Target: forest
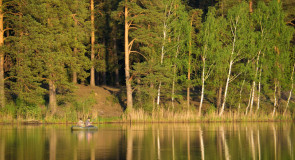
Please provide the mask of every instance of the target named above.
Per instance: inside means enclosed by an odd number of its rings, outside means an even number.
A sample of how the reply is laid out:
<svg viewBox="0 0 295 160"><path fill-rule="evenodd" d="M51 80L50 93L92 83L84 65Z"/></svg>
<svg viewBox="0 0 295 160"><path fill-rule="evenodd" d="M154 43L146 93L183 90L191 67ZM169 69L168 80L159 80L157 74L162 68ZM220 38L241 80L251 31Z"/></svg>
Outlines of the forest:
<svg viewBox="0 0 295 160"><path fill-rule="evenodd" d="M144 117L177 117L188 120L198 120L211 115L220 121L220 117L233 120L235 116L242 117L273 119L293 119L295 115L294 82L295 58L295 38L294 34L295 18L295 2L290 0L107 0L0 0L0 119L32 119L43 120L49 117L60 120L68 116L70 120L76 121L79 116L78 112L82 112L77 104L73 95L77 85L92 87L99 86L110 86L121 89L117 97L121 103L127 118Z"/></svg>

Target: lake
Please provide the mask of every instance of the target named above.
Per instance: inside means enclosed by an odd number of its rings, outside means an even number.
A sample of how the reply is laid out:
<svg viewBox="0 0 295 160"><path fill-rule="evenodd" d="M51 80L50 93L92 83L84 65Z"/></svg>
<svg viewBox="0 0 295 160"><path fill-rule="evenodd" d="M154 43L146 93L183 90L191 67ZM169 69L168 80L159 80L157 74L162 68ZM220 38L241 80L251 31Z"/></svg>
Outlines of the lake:
<svg viewBox="0 0 295 160"><path fill-rule="evenodd" d="M185 160L183 159L194 160L199 159L216 160L214 159L235 160L242 159L247 160L252 159L257 160L264 159L285 160L294 159L295 131L295 126L293 122L259 123L248 123L194 123L188 124L182 123L138 124L102 124L96 125L99 130L90 132L82 131L71 131L71 125L0 125L0 160L70 160L125 160Z"/></svg>

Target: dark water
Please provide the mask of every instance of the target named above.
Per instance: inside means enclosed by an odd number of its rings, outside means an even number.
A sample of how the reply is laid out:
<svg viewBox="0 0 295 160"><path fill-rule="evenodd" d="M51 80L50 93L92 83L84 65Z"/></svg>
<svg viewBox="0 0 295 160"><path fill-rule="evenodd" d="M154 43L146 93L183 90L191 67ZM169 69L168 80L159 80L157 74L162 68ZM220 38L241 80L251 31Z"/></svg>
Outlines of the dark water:
<svg viewBox="0 0 295 160"><path fill-rule="evenodd" d="M71 132L70 126L62 125L17 126L5 125L0 125L0 160L43 160L41 159L60 160L88 160L101 159L106 160L110 159L145 160L153 160L160 159L164 160L205 159L209 160L222 159L230 159L235 160L242 159L247 160L251 159L258 160L263 159L285 160L294 159L295 131L295 123L217 123L195 124L134 124L136 125L120 124L98 125L99 130L95 132L82 132L84 131Z"/></svg>

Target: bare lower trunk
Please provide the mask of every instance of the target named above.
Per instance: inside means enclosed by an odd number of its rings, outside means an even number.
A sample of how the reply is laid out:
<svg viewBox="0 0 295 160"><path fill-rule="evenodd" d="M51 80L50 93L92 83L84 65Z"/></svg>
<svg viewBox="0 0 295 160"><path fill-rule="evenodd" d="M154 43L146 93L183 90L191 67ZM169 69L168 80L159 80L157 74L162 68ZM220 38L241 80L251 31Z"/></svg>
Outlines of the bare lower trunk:
<svg viewBox="0 0 295 160"><path fill-rule="evenodd" d="M4 81L4 54L3 50L0 54L0 108L3 108L5 105L5 95L4 88L5 90ZM3 9L2 0L0 0L0 46L1 48L4 44L4 38L3 21Z"/></svg>
<svg viewBox="0 0 295 160"><path fill-rule="evenodd" d="M247 116L248 112L250 106L252 94L253 93L252 90L253 88L251 86L251 91L250 91L248 104L246 108L245 116L246 114Z"/></svg>
<svg viewBox="0 0 295 160"><path fill-rule="evenodd" d="M202 87L201 96L199 108L199 116L201 116L201 111L204 97L205 83L205 70L206 60L203 56L202 60L203 62L202 77Z"/></svg>
<svg viewBox="0 0 295 160"><path fill-rule="evenodd" d="M291 76L291 89L289 93L289 96L287 102L286 107L283 113L284 116L289 106L289 103L292 95L293 87L294 87L293 84L293 77L295 66L294 64L293 67L293 68Z"/></svg>
<svg viewBox="0 0 295 160"><path fill-rule="evenodd" d="M94 19L94 0L91 0L91 6L90 4L91 12L91 59L92 65L91 63L90 78L90 86L95 86L95 76L94 61L95 49L94 51L95 35Z"/></svg>
<svg viewBox="0 0 295 160"><path fill-rule="evenodd" d="M50 80L49 81L49 109L51 113L52 116L56 111L57 104L56 99L56 87L54 81Z"/></svg>
<svg viewBox="0 0 295 160"><path fill-rule="evenodd" d="M231 71L233 63L233 60L230 61L229 69L227 77L226 85L225 88L224 97L221 109L219 115L220 116L223 114L226 102L228 88L231 75Z"/></svg>
<svg viewBox="0 0 295 160"><path fill-rule="evenodd" d="M252 112L253 105L255 94L255 89L256 83L254 79L252 86L252 93L251 98L250 109L249 113L251 116Z"/></svg>
<svg viewBox="0 0 295 160"><path fill-rule="evenodd" d="M276 111L277 103L277 98L276 94L277 90L277 84L275 81L275 85L274 98L274 106L273 110L272 117L274 117Z"/></svg>
<svg viewBox="0 0 295 160"><path fill-rule="evenodd" d="M260 107L260 101L261 87L261 76L262 70L261 67L259 73L260 71L259 76L258 90L257 104L257 107L255 115L257 113Z"/></svg>

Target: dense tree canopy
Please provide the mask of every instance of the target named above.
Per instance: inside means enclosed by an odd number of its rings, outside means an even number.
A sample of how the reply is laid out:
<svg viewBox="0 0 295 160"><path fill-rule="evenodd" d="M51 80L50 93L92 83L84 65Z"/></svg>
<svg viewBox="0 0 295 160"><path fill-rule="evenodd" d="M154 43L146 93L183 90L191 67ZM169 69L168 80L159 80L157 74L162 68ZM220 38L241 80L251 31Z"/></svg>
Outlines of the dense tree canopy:
<svg viewBox="0 0 295 160"><path fill-rule="evenodd" d="M75 84L125 86L123 91L127 96L126 107L143 109L148 112L163 108L174 111L185 110L199 110L199 116L215 110L221 116L224 111L228 112L235 111L239 113L252 114L263 111L268 114L282 113L287 107L290 114L294 112L294 104L292 100L294 63L294 48L295 4L290 0L250 0L246 1L226 0L211 1L191 0L108 0L104 1L74 0L3 0L0 13L0 25L2 40L0 58L0 104L3 109L8 104L22 104L36 107L47 106L48 114L54 115L59 106L69 102Z"/></svg>

